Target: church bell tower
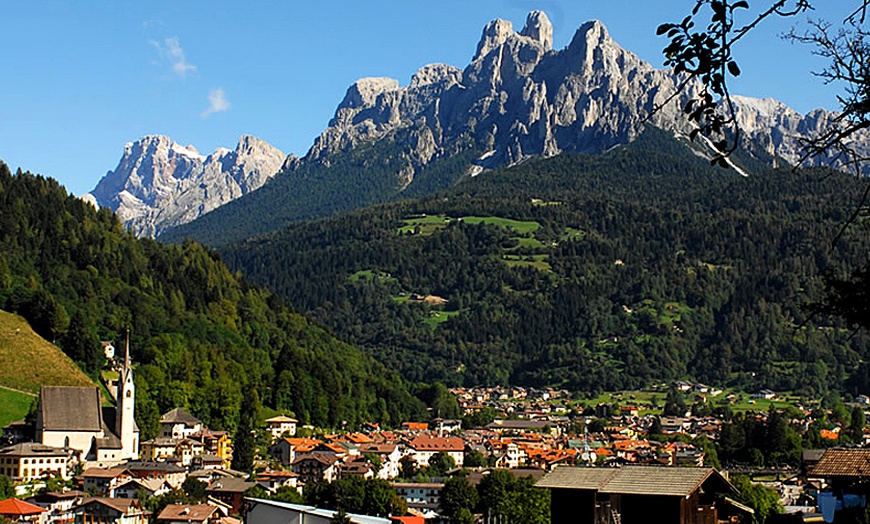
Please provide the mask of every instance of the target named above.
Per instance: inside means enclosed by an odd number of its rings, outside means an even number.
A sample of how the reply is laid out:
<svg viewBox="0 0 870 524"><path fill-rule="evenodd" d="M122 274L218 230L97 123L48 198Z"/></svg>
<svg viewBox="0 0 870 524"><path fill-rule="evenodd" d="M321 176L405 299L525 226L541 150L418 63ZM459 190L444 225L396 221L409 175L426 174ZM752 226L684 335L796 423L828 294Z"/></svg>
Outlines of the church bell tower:
<svg viewBox="0 0 870 524"><path fill-rule="evenodd" d="M139 431L134 419L135 393L135 388L130 358L129 329L127 333L124 363L120 373L117 392L117 407L115 432L120 440L122 449L121 454L121 459L134 459L139 457Z"/></svg>

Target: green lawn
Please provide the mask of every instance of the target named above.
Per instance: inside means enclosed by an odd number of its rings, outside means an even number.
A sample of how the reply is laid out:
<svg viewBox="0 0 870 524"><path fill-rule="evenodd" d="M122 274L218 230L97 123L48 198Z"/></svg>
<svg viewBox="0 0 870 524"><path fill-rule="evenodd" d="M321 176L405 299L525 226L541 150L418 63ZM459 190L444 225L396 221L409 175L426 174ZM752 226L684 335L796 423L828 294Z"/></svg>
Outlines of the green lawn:
<svg viewBox="0 0 870 524"><path fill-rule="evenodd" d="M524 250L537 249L544 249L546 246L540 241L536 238L532 237L513 237L512 240L517 240L517 245L507 250L508 251Z"/></svg>
<svg viewBox="0 0 870 524"><path fill-rule="evenodd" d="M37 397L4 388L0 388L0 427L4 426L14 421L23 419L27 413L31 404Z"/></svg>
<svg viewBox="0 0 870 524"><path fill-rule="evenodd" d="M511 267L531 267L540 271L547 272L553 271L550 265L547 261L549 255L543 254L539 254L528 256L520 255L503 255L500 260Z"/></svg>
<svg viewBox="0 0 870 524"><path fill-rule="evenodd" d="M540 223L533 221L522 221L499 217L492 217L467 216L460 219L469 224L488 224L511 229L521 234L527 234L532 233L540 228Z"/></svg>
<svg viewBox="0 0 870 524"><path fill-rule="evenodd" d="M452 220L443 214L441 215L428 215L417 217L407 218L402 221L406 224L398 229L399 234L404 234L412 232L422 235L430 235L437 230L445 227Z"/></svg>
<svg viewBox="0 0 870 524"><path fill-rule="evenodd" d="M430 316L424 320L425 323L434 329L440 324L459 314L461 311L436 311L434 310L430 312Z"/></svg>

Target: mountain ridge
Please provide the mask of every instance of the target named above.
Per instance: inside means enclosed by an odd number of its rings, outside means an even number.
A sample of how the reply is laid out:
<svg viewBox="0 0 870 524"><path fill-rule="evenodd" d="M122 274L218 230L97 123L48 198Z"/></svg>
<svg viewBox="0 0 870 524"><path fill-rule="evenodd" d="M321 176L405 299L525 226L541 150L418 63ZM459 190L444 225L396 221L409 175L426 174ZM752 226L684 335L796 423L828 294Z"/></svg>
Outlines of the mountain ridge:
<svg viewBox="0 0 870 524"><path fill-rule="evenodd" d="M167 228L189 222L205 213L258 188L276 174L286 161L287 155L262 140L249 135L243 135L234 150L219 148L209 155L202 155L193 145L183 146L162 135L147 135L136 141L127 143L117 167L106 174L92 191L83 197L96 205L108 207L116 212L124 225L138 236L157 236Z"/></svg>
<svg viewBox="0 0 870 524"><path fill-rule="evenodd" d="M162 236L167 242L192 237L217 246L279 229L289 223L331 215L362 207L443 189L462 179L497 167L513 165L533 157L549 157L564 153L598 153L635 140L649 124L682 138L691 135L692 125L682 112L686 102L701 91L701 83L667 69L658 69L615 43L600 20L583 23L569 44L561 50L552 49L552 26L543 11L533 11L519 32L506 20L494 20L484 27L474 57L464 69L437 63L421 67L404 87L395 78L361 78L350 86L326 129L317 137L305 157L287 162L268 191L256 191ZM818 134L837 116L821 109L802 116L780 103L737 96L733 100L743 131L742 150L756 162L839 166L836 156L802 159L801 140ZM453 165L453 172L431 176L431 166L462 156L463 165ZM710 159L716 154L709 143L700 140L685 144ZM859 133L857 148L870 154L870 133ZM263 211L269 218L253 221L245 217L253 210ZM744 175L751 174L734 162L731 168ZM378 154L362 158L362 149Z"/></svg>

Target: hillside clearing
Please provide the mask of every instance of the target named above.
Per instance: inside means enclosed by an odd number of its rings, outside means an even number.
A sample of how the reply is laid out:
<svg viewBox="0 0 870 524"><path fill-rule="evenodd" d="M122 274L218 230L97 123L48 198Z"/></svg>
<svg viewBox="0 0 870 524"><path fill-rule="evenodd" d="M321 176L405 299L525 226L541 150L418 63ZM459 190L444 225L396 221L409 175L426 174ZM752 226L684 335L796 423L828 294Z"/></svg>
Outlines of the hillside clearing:
<svg viewBox="0 0 870 524"><path fill-rule="evenodd" d="M92 386L95 384L60 349L37 335L23 318L0 310L0 385L24 391L37 392L42 385L68 386Z"/></svg>

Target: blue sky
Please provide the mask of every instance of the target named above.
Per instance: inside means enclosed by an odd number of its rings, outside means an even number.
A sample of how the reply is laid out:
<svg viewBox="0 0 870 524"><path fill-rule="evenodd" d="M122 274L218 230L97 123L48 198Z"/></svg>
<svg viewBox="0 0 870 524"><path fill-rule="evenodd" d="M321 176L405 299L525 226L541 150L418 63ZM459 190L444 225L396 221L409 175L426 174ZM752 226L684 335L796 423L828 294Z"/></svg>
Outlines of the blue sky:
<svg viewBox="0 0 870 524"><path fill-rule="evenodd" d="M666 42L654 35L658 23L682 19L694 0L611 0L607 1L441 0L429 3L416 0L227 2L223 1L76 2L70 1L3 2L0 15L3 38L0 53L0 158L11 166L57 178L75 194L87 193L119 160L125 143L149 134L164 134L207 155L218 147L234 148L241 134L254 134L286 152L303 156L317 135L324 129L351 82L364 76L390 76L405 86L418 67L437 61L464 68L472 58L484 24L496 18L510 20L519 31L529 10L544 9L554 25L554 48L566 47L578 26L590 19L602 20L618 43L659 67L662 62L660 51ZM776 97L802 113L817 107L836 108L836 91L809 73L823 65L806 48L783 41L775 36L806 18L774 23L745 41L737 56L744 72L732 90L742 95ZM812 16L837 20L841 12L820 10ZM852 2L825 2L828 10L848 7Z"/></svg>

